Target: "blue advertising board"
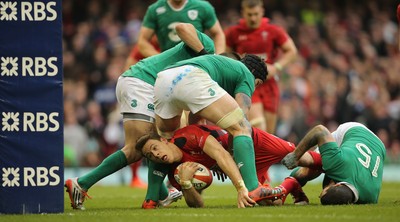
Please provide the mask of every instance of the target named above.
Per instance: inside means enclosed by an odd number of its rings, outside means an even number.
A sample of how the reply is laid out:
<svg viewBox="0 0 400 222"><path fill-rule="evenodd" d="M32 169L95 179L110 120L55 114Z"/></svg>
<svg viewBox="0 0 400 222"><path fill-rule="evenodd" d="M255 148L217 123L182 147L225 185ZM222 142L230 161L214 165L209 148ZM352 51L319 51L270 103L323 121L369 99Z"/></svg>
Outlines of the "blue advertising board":
<svg viewBox="0 0 400 222"><path fill-rule="evenodd" d="M62 71L62 27L61 0L52 1L28 0L0 0L0 121L0 168L1 172L0 187L0 213L13 214L42 213L58 213L64 211L63 174L63 110Z"/></svg>

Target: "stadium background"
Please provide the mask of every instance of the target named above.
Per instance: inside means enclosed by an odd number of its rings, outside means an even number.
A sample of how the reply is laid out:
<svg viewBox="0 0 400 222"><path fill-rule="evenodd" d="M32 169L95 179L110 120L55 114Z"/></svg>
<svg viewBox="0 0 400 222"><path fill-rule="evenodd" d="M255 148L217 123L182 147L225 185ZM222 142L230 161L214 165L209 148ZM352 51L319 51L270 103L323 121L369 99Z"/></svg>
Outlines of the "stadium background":
<svg viewBox="0 0 400 222"><path fill-rule="evenodd" d="M325 124L331 129L344 121L359 121L364 123L380 137L387 147L386 169L396 169L400 162L400 55L397 45L398 27L395 14L398 1L394 0L342 0L338 1L296 0L273 0L265 2L266 16L289 32L299 50L300 56L294 63L287 67L281 77L280 86L282 97L279 111L278 136L287 140L297 143L311 127L317 124ZM75 175L82 175L87 168L96 166L108 155L123 146L123 131L114 91L117 79L123 71L125 61L131 48L136 42L142 19L148 5L156 1L128 0L92 0L88 1L70 0L62 0L63 18L64 102L64 115L65 178ZM240 16L240 0L210 0L216 11L223 28L236 23ZM110 178L122 183L129 181L129 169L125 168L122 173Z"/></svg>

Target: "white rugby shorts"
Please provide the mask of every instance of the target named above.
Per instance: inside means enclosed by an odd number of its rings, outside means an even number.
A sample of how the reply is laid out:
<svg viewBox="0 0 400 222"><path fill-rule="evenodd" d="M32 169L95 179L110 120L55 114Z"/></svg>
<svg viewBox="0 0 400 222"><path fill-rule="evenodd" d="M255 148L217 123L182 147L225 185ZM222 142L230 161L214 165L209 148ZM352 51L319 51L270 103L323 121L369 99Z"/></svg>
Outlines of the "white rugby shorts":
<svg viewBox="0 0 400 222"><path fill-rule="evenodd" d="M116 87L116 95L118 102L120 106L120 111L123 116L123 121L130 120L139 120L153 123L155 118L154 107L154 87L140 79L132 77L125 77L121 76L118 80Z"/></svg>
<svg viewBox="0 0 400 222"><path fill-rule="evenodd" d="M194 114L208 106L226 94L227 92L222 88L203 70L197 67L189 65L183 65L185 66L176 67L162 71L158 75L154 86L155 106L155 113L164 119L170 119L181 114L183 110L190 111Z"/></svg>

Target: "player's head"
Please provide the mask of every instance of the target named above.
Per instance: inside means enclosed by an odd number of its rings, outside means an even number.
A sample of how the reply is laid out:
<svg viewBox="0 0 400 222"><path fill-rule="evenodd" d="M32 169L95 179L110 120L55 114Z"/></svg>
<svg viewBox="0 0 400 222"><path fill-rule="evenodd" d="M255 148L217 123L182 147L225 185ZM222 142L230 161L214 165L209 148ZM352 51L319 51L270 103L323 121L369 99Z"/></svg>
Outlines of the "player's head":
<svg viewBox="0 0 400 222"><path fill-rule="evenodd" d="M168 164L173 163L177 154L173 152L176 152L170 147L170 143L165 139L161 137L156 133L151 133L141 137L137 140L136 147L135 147L137 151L141 152L143 156L144 156L148 159L154 162L160 163L164 163Z"/></svg>
<svg viewBox="0 0 400 222"><path fill-rule="evenodd" d="M264 15L264 11L263 2L262 0L242 0L241 6L242 8L242 12L241 10L242 15L246 22L246 25L250 28L255 29L259 27L261 23L261 21Z"/></svg>
<svg viewBox="0 0 400 222"><path fill-rule="evenodd" d="M265 81L267 77L268 73L267 67L263 59L258 56L251 54L246 54L240 61L245 64L245 65L250 71L254 76L257 83L257 79L262 81L261 83Z"/></svg>
<svg viewBox="0 0 400 222"><path fill-rule="evenodd" d="M354 203L355 197L353 191L346 185L342 183L336 183L336 185L333 181L326 186L325 186L322 192L321 191L320 200L322 205L342 205Z"/></svg>

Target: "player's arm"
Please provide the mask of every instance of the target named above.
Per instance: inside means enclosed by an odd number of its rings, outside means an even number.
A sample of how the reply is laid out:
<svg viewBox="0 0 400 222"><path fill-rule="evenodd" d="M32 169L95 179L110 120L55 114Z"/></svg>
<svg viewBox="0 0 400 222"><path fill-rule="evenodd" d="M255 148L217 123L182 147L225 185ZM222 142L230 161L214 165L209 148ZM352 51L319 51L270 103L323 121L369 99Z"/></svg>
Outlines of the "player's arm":
<svg viewBox="0 0 400 222"><path fill-rule="evenodd" d="M235 95L235 99L239 106L242 110L246 117L247 117L247 115L251 105L251 98L247 95L243 93L238 93Z"/></svg>
<svg viewBox="0 0 400 222"><path fill-rule="evenodd" d="M227 28L227 30L226 28L224 32L225 38L225 52L230 53L230 52L234 52L235 51L233 42L232 38L233 40L232 34L232 30L231 28Z"/></svg>
<svg viewBox="0 0 400 222"><path fill-rule="evenodd" d="M321 125L317 125L308 132L305 136L299 143L295 150L287 155L285 157L282 161L282 162L288 169L292 169L298 166L299 160L303 155L308 150L316 145L320 147L324 144L330 142L335 142L335 141L329 130L325 127Z"/></svg>
<svg viewBox="0 0 400 222"><path fill-rule="evenodd" d="M238 193L238 207L243 208L248 206L252 206L256 203L248 197L248 191L244 184L242 177L237 167L235 162L229 152L225 150L219 142L212 136L208 136L206 140L204 145L203 150L206 154L216 161L218 165L225 173L231 180L236 189Z"/></svg>
<svg viewBox="0 0 400 222"><path fill-rule="evenodd" d="M151 39L154 34L155 34L154 30L146 27L142 26L139 33L137 45L138 45L139 51L145 58L154 55L159 54L159 53L156 49L151 43Z"/></svg>
<svg viewBox="0 0 400 222"><path fill-rule="evenodd" d="M201 54L207 54L208 52L201 50L205 50L203 45L200 40L197 34L197 32L195 28L192 24L188 23L180 23L175 26L175 31L182 41L194 51Z"/></svg>
<svg viewBox="0 0 400 222"><path fill-rule="evenodd" d="M133 46L125 63L125 65L124 70L128 70L130 67L131 66L137 63L138 61L135 57L136 54L139 53L138 46L136 45L134 46Z"/></svg>
<svg viewBox="0 0 400 222"><path fill-rule="evenodd" d="M204 203L203 199L201 195L193 186L191 182L195 173L199 168L199 166L194 162L184 162L181 167L181 169L179 172L179 178L181 179L180 183L185 200L188 206L194 208L199 208L204 207Z"/></svg>
<svg viewBox="0 0 400 222"><path fill-rule="evenodd" d="M211 38L213 39L216 51L216 54L218 54L222 53L226 51L225 49L226 45L225 35L220 24L218 20L217 20L215 24L208 30Z"/></svg>
<svg viewBox="0 0 400 222"><path fill-rule="evenodd" d="M273 65L267 64L268 72L269 73L268 78L272 78L274 76L279 74L282 70L282 69L295 60L298 54L298 50L293 41L291 38L288 38L286 42L282 45L280 47L282 54L278 61L276 61Z"/></svg>

